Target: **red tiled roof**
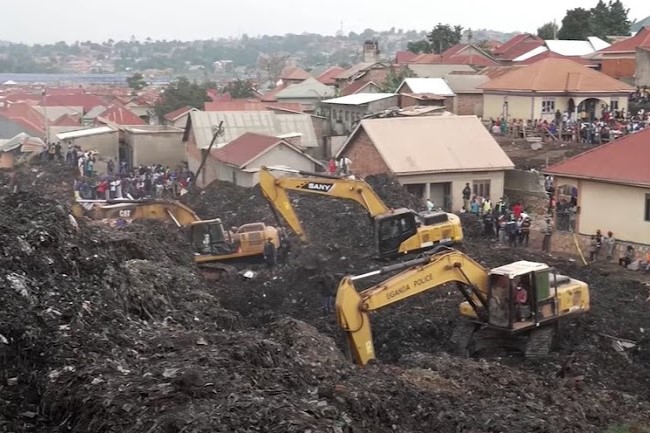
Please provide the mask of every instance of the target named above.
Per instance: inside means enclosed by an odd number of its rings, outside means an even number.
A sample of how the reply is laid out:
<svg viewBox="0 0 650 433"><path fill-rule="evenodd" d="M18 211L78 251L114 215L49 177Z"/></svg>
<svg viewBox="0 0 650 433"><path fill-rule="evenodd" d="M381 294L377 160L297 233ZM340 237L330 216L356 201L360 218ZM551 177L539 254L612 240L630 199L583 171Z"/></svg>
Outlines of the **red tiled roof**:
<svg viewBox="0 0 650 433"><path fill-rule="evenodd" d="M650 48L650 27L644 27L634 36L624 40L616 43L604 49L600 50L600 53L610 53L629 52L634 53L637 47L644 48Z"/></svg>
<svg viewBox="0 0 650 433"><path fill-rule="evenodd" d="M446 57L452 56L458 53L471 44L456 44L449 48L443 52L442 51L442 56L448 56Z"/></svg>
<svg viewBox="0 0 650 433"><path fill-rule="evenodd" d="M164 115L164 118L169 121L174 121L178 119L191 111L197 110L196 109L190 106L185 106Z"/></svg>
<svg viewBox="0 0 650 433"><path fill-rule="evenodd" d="M566 59L572 60L582 65L588 66L595 65L593 61L576 56L564 56L560 54L548 50L535 56L529 58L523 61L515 62L516 65L530 65L542 60L549 58Z"/></svg>
<svg viewBox="0 0 650 433"><path fill-rule="evenodd" d="M317 77L316 78L318 81L326 85L335 85L336 83L335 77L345 71L343 67L335 66L328 69Z"/></svg>
<svg viewBox="0 0 650 433"><path fill-rule="evenodd" d="M281 91L288 87L289 83L283 83L265 93L261 98L262 101L267 102L272 102L277 101L277 99L276 95Z"/></svg>
<svg viewBox="0 0 650 433"><path fill-rule="evenodd" d="M49 95L82 95L86 93L84 89L82 88L77 87L61 88L57 88L47 87L46 92Z"/></svg>
<svg viewBox="0 0 650 433"><path fill-rule="evenodd" d="M62 115L51 124L54 126L78 126L80 125L80 121L78 117L66 113Z"/></svg>
<svg viewBox="0 0 650 433"><path fill-rule="evenodd" d="M529 33L524 33L513 36L513 37L496 48L493 49L493 53L496 55L501 55L515 46L527 40L538 40L542 41L542 39L536 36Z"/></svg>
<svg viewBox="0 0 650 433"><path fill-rule="evenodd" d="M493 66L489 66L477 72L477 75L487 75L490 79L494 79L499 77L507 73L515 70L520 69L526 66L517 64L516 65L500 66L502 65Z"/></svg>
<svg viewBox="0 0 650 433"><path fill-rule="evenodd" d="M451 48L456 54L451 55L439 54L422 54L415 58L411 63L420 64L463 64L481 66L489 66L496 65L499 63L487 55L476 53L469 54L461 52L468 46L459 46L461 47L456 46Z"/></svg>
<svg viewBox="0 0 650 433"><path fill-rule="evenodd" d="M267 102L247 100L232 100L228 101L206 102L204 106L204 111L264 111L276 109L300 112L304 112L304 106L299 103L271 102Z"/></svg>
<svg viewBox="0 0 650 433"><path fill-rule="evenodd" d="M299 80L304 81L312 76L307 72L301 68L297 67L285 67L282 71L280 75L280 80Z"/></svg>
<svg viewBox="0 0 650 433"><path fill-rule="evenodd" d="M631 93L635 88L624 83L569 59L548 58L519 69L513 70L478 87L488 91L502 91L525 92L535 91L546 92L571 92L575 93L586 92L619 93Z"/></svg>
<svg viewBox="0 0 650 433"><path fill-rule="evenodd" d="M109 107L102 113L97 117L100 122L104 119L113 123L120 125L134 126L135 125L147 125L144 121L134 113L127 108L114 104Z"/></svg>
<svg viewBox="0 0 650 433"><path fill-rule="evenodd" d="M377 84L372 81L368 80L357 80L347 86L340 92L340 96L346 96L358 93L367 88L367 86L374 86L378 88Z"/></svg>
<svg viewBox="0 0 650 433"><path fill-rule="evenodd" d="M238 167L242 167L257 156L273 147L282 140L281 138L265 135L247 132L219 149L211 151L212 155L217 159L225 163Z"/></svg>
<svg viewBox="0 0 650 433"><path fill-rule="evenodd" d="M640 131L582 153L567 160L551 166L544 171L547 173L560 176L599 180L617 183L650 186L650 171L647 164L650 159L650 127Z"/></svg>
<svg viewBox="0 0 650 433"><path fill-rule="evenodd" d="M0 116L10 120L23 126L29 131L41 135L45 135L45 119L43 115L29 104L23 103L14 103L5 108L0 108Z"/></svg>
<svg viewBox="0 0 650 433"><path fill-rule="evenodd" d="M419 55L410 51L397 51L396 54L395 63L399 64L408 63L412 63L414 59Z"/></svg>
<svg viewBox="0 0 650 433"><path fill-rule="evenodd" d="M437 54L429 53L422 53L424 54L420 54L416 57L411 60L411 63L424 64L430 64L441 63L441 55Z"/></svg>
<svg viewBox="0 0 650 433"><path fill-rule="evenodd" d="M104 105L104 101L98 96L86 94L80 94L52 95L46 94L41 103L45 106L77 107L82 107L84 111L88 111L97 106Z"/></svg>
<svg viewBox="0 0 650 433"><path fill-rule="evenodd" d="M539 47L544 45L544 40L532 34L521 34L512 38L499 47L493 50L493 54L500 59L510 61Z"/></svg>

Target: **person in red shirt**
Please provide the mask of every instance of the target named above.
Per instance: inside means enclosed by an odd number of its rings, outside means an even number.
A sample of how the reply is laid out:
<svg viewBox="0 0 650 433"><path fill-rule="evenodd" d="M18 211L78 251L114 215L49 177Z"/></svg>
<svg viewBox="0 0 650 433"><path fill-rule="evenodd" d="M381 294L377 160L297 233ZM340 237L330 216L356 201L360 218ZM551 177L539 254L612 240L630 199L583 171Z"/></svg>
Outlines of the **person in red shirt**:
<svg viewBox="0 0 650 433"><path fill-rule="evenodd" d="M520 321L524 321L528 319L528 294L526 290L521 285L517 285L514 295L515 295L516 310L517 314L517 319Z"/></svg>
<svg viewBox="0 0 650 433"><path fill-rule="evenodd" d="M512 209L515 220L518 220L520 217L524 209L523 210L523 205L519 202L517 202L513 207Z"/></svg>
<svg viewBox="0 0 650 433"><path fill-rule="evenodd" d="M331 158L328 163L328 174L333 175L335 175L337 170L337 168L335 160L332 158Z"/></svg>

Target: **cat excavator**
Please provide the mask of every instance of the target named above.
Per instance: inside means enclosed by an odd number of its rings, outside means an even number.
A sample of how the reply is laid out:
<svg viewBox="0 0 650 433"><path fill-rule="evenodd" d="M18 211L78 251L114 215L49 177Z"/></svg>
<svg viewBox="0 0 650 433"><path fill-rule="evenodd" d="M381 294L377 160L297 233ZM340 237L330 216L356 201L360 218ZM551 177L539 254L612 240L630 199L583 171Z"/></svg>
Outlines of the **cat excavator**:
<svg viewBox="0 0 650 433"><path fill-rule="evenodd" d="M375 359L370 322L370 313L428 291L437 289L448 283L454 283L465 299L459 306L461 319L451 338L456 350L464 356L470 356L482 351L497 348L513 349L522 352L529 358L541 358L549 354L559 320L584 314L590 310L590 297L588 285L581 281L557 273L546 264L526 261L519 261L491 269L485 268L462 252L446 247L438 247L431 255L386 267L360 275L344 277L339 284L335 305L338 324L344 331L354 360L362 366ZM401 272L363 291L358 291L354 282L380 275L397 272Z"/></svg>
<svg viewBox="0 0 650 433"><path fill-rule="evenodd" d="M268 226L261 222L251 223L227 230L220 219L201 220L199 216L189 207L177 201L171 200L132 200L118 199L106 201L102 200L85 200L77 199L72 206L72 214L76 217L87 217L94 220L124 221L145 220L172 221L177 227L188 230L188 234L194 251L194 261L201 267L206 268L221 269L213 263L240 260L249 257L262 256L266 240L271 239L275 246L279 249L281 239L277 228Z"/></svg>
<svg viewBox="0 0 650 433"><path fill-rule="evenodd" d="M421 251L441 245L449 245L459 243L464 239L461 224L457 215L440 211L418 212L406 208L392 209L388 207L365 181L297 170L274 167L261 167L259 174L259 182L262 194L268 200L277 217L279 213L297 236L304 241L307 237L288 195L289 191L317 194L322 196L356 201L366 209L374 227L375 243L380 258L394 258L404 254ZM287 173L291 176L273 176L272 171Z"/></svg>

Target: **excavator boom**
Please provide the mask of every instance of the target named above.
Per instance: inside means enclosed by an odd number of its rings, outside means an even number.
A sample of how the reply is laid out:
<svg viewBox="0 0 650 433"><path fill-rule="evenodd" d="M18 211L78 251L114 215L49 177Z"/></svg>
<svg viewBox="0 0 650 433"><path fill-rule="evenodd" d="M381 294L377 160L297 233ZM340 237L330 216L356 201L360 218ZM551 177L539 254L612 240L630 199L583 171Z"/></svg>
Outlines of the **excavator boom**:
<svg viewBox="0 0 650 433"><path fill-rule="evenodd" d="M200 221L199 216L191 209L178 201L166 200L135 201L131 200L113 200L109 201L95 200L77 200L72 207L72 212L75 217L81 217L86 216L97 220L106 219L151 220L172 221L179 227L184 227L196 222Z"/></svg>
<svg viewBox="0 0 650 433"><path fill-rule="evenodd" d="M259 173L259 182L262 193L272 206L273 210L280 214L297 236L305 241L306 235L288 195L288 191L306 192L338 198L356 201L366 209L371 217L390 212L390 208L385 204L368 184L361 180L343 178L316 173L281 168L263 167ZM295 174L303 177L276 177L271 174L271 170Z"/></svg>
<svg viewBox="0 0 650 433"><path fill-rule="evenodd" d="M471 342L469 338L479 327L498 333L499 337L496 342L506 345L515 343L521 351L519 335L527 336L528 340L522 350L528 356L542 356L550 350L550 336L557 320L589 311L589 289L586 283L558 274L546 264L526 261L519 261L488 270L461 252L445 247L439 247L430 256L387 267L361 275L344 277L339 285L336 301L336 315L338 323L346 333L351 351L357 363L364 365L375 358L369 317L368 313L452 282L456 283L465 300L460 306L460 314L469 320L462 323L459 329L469 329L468 339L460 338L456 341L462 351L479 350L487 343L477 335ZM360 292L354 286L355 281L396 271L403 271L372 287Z"/></svg>
<svg viewBox="0 0 650 433"><path fill-rule="evenodd" d="M467 299L472 299L478 314L482 314L487 292L488 271L466 255L454 250L447 250L445 252L383 268L377 271L357 276L347 276L340 283L336 299L336 310L338 323L347 332L348 342L357 363L363 366L375 357L369 318L369 312L373 311L451 282L457 282L473 288L471 292L464 293ZM362 292L358 292L354 285L354 281L395 271L404 268L408 269Z"/></svg>

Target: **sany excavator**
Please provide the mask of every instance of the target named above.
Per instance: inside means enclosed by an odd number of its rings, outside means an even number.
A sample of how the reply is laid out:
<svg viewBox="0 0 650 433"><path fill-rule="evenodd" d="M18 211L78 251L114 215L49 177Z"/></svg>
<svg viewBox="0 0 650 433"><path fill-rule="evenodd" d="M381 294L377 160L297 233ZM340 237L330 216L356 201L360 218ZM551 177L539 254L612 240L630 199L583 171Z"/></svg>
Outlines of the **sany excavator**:
<svg viewBox="0 0 650 433"><path fill-rule="evenodd" d="M288 195L288 191L311 193L334 198L353 200L362 205L367 211L374 225L375 239L379 256L383 258L393 258L399 255L429 249L441 244L446 245L462 242L463 236L460 220L458 216L440 211L418 213L407 208L393 209L388 207L365 181L283 168L262 167L259 173L259 182L262 193L275 211L281 215L296 235L306 241L306 235ZM275 177L270 171L285 172L296 176Z"/></svg>
<svg viewBox="0 0 650 433"><path fill-rule="evenodd" d="M210 263L217 262L232 261L249 257L263 255L264 244L269 237L276 247L280 248L280 236L277 229L260 222L247 224L227 231L220 219L201 220L193 210L178 201L166 200L122 200L118 199L109 201L93 200L78 200L72 204L72 212L75 217L88 217L94 220L150 220L171 221L179 227L188 230L195 257L195 262L203 267L208 267Z"/></svg>
<svg viewBox="0 0 650 433"><path fill-rule="evenodd" d="M375 358L370 322L370 313L424 292L438 288L447 283L455 283L466 300L460 304L461 322L452 335L452 341L460 352L466 356L497 346L521 351L528 357L534 358L548 355L559 320L583 314L590 309L590 293L586 283L557 273L546 264L524 261L520 261L489 270L459 251L440 246L437 252L429 256L390 266L361 275L344 277L340 283L336 299L336 314L339 325L345 331L352 355L358 364L364 365ZM398 271L403 271L374 286L360 292L355 288L355 282L367 278Z"/></svg>

